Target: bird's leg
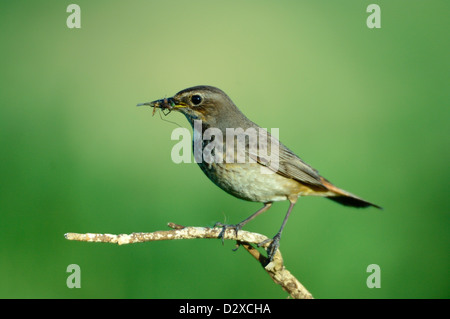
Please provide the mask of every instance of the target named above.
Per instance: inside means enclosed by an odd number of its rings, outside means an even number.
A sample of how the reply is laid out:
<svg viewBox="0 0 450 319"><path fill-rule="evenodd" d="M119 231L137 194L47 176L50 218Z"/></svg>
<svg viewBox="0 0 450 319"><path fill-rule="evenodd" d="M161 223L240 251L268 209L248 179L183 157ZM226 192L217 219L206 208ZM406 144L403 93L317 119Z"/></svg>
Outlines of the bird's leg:
<svg viewBox="0 0 450 319"><path fill-rule="evenodd" d="M271 243L267 249L268 256L269 262L273 260L275 253L279 247L279 243L281 236L282 231L296 202L296 199L295 201L291 201L290 204L288 211L283 221L280 229L275 236L271 239L264 240L264 241L258 244L258 247L260 247L267 243L267 242L271 241Z"/></svg>
<svg viewBox="0 0 450 319"><path fill-rule="evenodd" d="M220 226L218 227L223 227L223 231L219 234L219 238L222 238L222 244L224 241L224 233L226 229L231 228L235 230L236 236L237 236L239 230L241 230L243 226L256 217L261 214L268 210L272 205L272 202L266 202L263 207L253 214L244 220L239 223L234 225L224 224L218 222L213 226L215 227Z"/></svg>

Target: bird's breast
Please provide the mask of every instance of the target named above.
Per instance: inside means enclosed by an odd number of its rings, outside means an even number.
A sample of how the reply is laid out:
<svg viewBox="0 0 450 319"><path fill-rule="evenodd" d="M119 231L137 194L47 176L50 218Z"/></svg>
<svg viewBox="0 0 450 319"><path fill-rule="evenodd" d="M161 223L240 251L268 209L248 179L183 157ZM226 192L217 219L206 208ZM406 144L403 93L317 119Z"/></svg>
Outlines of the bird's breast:
<svg viewBox="0 0 450 319"><path fill-rule="evenodd" d="M269 202L286 200L291 196L297 196L302 195L302 192L307 192L309 189L296 181L282 176L273 172L268 168L257 163L199 163L200 168L215 184L227 192L234 196L245 200L259 202Z"/></svg>

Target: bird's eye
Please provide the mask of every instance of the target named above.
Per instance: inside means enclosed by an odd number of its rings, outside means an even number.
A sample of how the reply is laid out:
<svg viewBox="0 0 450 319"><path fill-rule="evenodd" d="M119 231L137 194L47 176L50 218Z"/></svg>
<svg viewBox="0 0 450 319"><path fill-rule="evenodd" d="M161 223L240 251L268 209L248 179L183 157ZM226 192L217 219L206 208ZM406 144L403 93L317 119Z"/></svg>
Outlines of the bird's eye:
<svg viewBox="0 0 450 319"><path fill-rule="evenodd" d="M199 105L202 101L202 97L199 95L194 95L191 97L191 101L193 105Z"/></svg>

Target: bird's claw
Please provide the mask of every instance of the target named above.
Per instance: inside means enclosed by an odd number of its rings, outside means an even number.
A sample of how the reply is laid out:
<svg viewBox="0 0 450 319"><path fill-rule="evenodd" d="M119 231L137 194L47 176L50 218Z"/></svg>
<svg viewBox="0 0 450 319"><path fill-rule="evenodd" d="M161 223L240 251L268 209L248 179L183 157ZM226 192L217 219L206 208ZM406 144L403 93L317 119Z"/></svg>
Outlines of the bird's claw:
<svg viewBox="0 0 450 319"><path fill-rule="evenodd" d="M280 234L276 234L272 239L267 239L263 241L256 246L261 247L265 245L270 241L271 242L269 246L268 246L266 250L268 255L267 257L270 263L272 261L274 256L280 245L280 238L281 238Z"/></svg>
<svg viewBox="0 0 450 319"><path fill-rule="evenodd" d="M213 226L216 227L222 227L222 231L220 233L218 237L222 239L222 244L224 244L224 234L227 229L234 229L236 237L238 236L238 231L242 229L242 225L240 224L231 225L229 224L225 224L218 222Z"/></svg>

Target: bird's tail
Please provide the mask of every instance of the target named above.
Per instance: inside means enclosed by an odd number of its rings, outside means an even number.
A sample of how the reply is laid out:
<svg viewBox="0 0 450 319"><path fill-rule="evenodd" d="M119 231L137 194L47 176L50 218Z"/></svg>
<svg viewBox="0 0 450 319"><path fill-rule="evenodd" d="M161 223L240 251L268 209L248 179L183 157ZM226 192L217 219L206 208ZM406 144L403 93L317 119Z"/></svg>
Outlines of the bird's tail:
<svg viewBox="0 0 450 319"><path fill-rule="evenodd" d="M339 188L335 186L327 180L321 177L322 184L327 187L327 189L334 194L326 197L330 199L343 205L361 208L372 206L377 208L382 209L381 207L377 205L367 201L357 196Z"/></svg>

